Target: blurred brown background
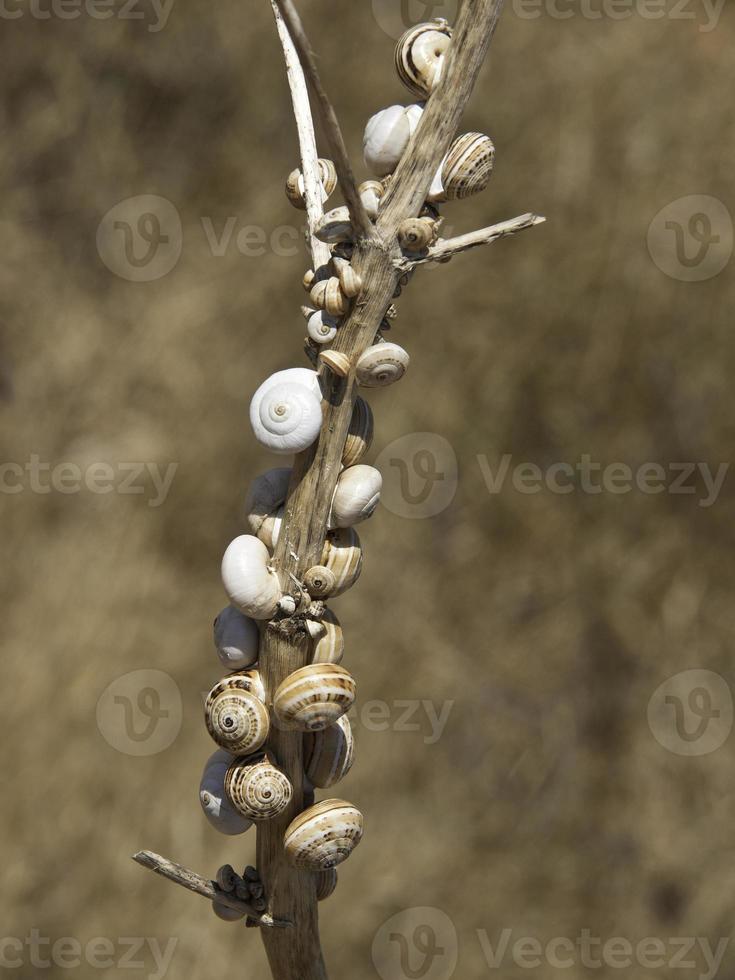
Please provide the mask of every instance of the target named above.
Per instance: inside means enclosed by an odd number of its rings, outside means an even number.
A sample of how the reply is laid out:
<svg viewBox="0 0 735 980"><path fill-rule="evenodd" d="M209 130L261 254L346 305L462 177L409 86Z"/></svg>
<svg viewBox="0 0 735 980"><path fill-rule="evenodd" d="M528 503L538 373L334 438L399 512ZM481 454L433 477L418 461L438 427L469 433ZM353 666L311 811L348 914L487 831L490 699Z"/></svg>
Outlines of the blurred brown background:
<svg viewBox="0 0 735 980"><path fill-rule="evenodd" d="M416 906L442 909L456 928L459 977L708 976L701 946L677 970L669 937L699 937L715 946L732 932L735 806L731 724L733 538L732 477L708 507L703 480L688 479L695 493L518 492L509 476L499 493L489 494L477 455L495 472L504 453L542 468L588 455L601 464L729 463L734 434L731 226L706 195L733 211L735 21L730 4L715 15L701 3L669 4L659 20L626 6L524 5L509 3L462 128L490 132L497 145L496 174L483 196L443 208L456 233L535 209L547 224L418 275L402 297L391 338L410 350L412 366L402 383L371 397L377 428L371 460L402 435L428 432L449 441L458 463L457 493L440 514L413 520L387 505L360 531L367 559L359 586L334 604L348 635L345 663L358 680L357 762L338 791L365 811L366 839L341 872L338 894L322 907L323 939L332 977L403 979L394 946L372 942L387 918ZM225 546L242 528L241 505L249 478L280 461L258 448L247 424L247 404L256 385L275 369L301 364L304 252L293 244L298 216L282 192L297 149L283 67L268 3L176 1L164 22L147 0L100 20L81 7L75 19L7 0L0 37L3 72L0 182L3 540L3 937L108 938L116 948L107 966L43 967L40 976L126 977L119 936L179 940L167 977L269 976L257 934L216 920L204 902L134 866L128 855L145 846L210 875L226 860L240 867L254 858L254 836L221 839L204 820L196 800L200 771L212 748L201 718L201 696L220 675L211 644L211 620L224 604L218 565ZM391 25L402 15L399 2L301 0L302 11L361 178L361 134L369 114L410 98L393 73ZM487 963L478 929L495 949L503 928L520 937L658 937L666 946L664 965L586 966L522 968L508 951L497 970ZM677 737L671 700L649 724L649 699L668 678L690 669L710 671L680 697L691 738ZM111 233L109 209L141 194L165 198L161 227L135 223L136 202L125 204ZM151 281L130 281L161 233L177 264ZM74 476L101 462L115 473L111 493L79 489ZM39 976L27 946L3 949L8 976ZM137 699L140 670L170 675L160 703ZM150 466L138 493L124 492L126 463ZM412 976L446 977L441 957L428 966L413 949ZM136 267L119 251L125 224L138 235ZM266 245L237 248L237 233L248 225L262 230ZM451 712L436 740L423 702ZM149 476L178 466L162 503ZM119 244L116 269L103 263L104 229ZM157 975L149 947L132 976ZM387 725L370 722L374 700L386 703ZM126 737L121 719L129 709L140 741ZM716 976L735 977L729 949Z"/></svg>

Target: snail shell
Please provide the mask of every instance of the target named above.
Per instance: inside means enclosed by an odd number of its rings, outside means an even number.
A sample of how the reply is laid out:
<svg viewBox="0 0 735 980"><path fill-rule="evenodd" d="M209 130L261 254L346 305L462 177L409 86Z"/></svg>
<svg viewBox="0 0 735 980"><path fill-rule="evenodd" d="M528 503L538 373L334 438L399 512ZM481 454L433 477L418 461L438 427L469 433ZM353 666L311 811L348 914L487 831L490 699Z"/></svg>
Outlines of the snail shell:
<svg viewBox="0 0 735 980"><path fill-rule="evenodd" d="M223 584L230 602L246 615L257 620L266 620L274 615L281 593L278 577L268 566L270 559L268 549L264 543L252 535L241 535L234 539L227 548L222 561L221 571Z"/></svg>
<svg viewBox="0 0 735 980"><path fill-rule="evenodd" d="M349 589L358 579L362 569L362 551L358 535L353 528L341 528L328 534L323 551L321 563L331 570L335 576L336 583L331 595L335 597L340 595Z"/></svg>
<svg viewBox="0 0 735 980"><path fill-rule="evenodd" d="M363 143L365 164L377 177L383 177L395 170L422 115L423 106L419 105L404 106L395 105L382 110L371 117L366 126Z"/></svg>
<svg viewBox="0 0 735 980"><path fill-rule="evenodd" d="M276 512L286 500L291 474L291 467L278 467L269 470L255 478L249 488L244 507L248 528L251 534L259 537L270 547L273 534L272 522ZM267 521L271 521L271 526L261 533L264 525Z"/></svg>
<svg viewBox="0 0 735 980"><path fill-rule="evenodd" d="M347 775L353 763L354 749L353 735L350 720L343 715L336 723L323 730L305 736L304 747L305 773L313 786L321 788L329 788Z"/></svg>
<svg viewBox="0 0 735 980"><path fill-rule="evenodd" d="M285 729L307 732L318 731L331 725L349 709L354 702L356 687L354 679L343 667L333 664L311 664L292 672L278 687L273 698L273 708L276 717Z"/></svg>
<svg viewBox="0 0 735 980"><path fill-rule="evenodd" d="M249 820L260 821L271 819L284 810L291 801L293 789L288 777L265 757L253 759L236 759L228 769L225 779L225 788L228 798L235 809Z"/></svg>
<svg viewBox="0 0 735 980"><path fill-rule="evenodd" d="M205 707L205 721L210 735L219 746L233 755L247 755L260 749L267 739L270 725L268 710L264 702L265 694L257 671L248 671L229 675L214 686L207 697Z"/></svg>
<svg viewBox="0 0 735 980"><path fill-rule="evenodd" d="M335 576L329 569L324 566L313 566L304 574L304 585L312 598L323 598L330 595L336 584Z"/></svg>
<svg viewBox="0 0 735 980"><path fill-rule="evenodd" d="M332 502L330 521L330 527L350 527L370 517L379 503L382 484L382 476L378 470L368 465L360 464L344 469L338 479Z"/></svg>
<svg viewBox="0 0 735 980"><path fill-rule="evenodd" d="M436 223L430 218L418 218L406 219L398 228L397 236L400 247L405 251L412 252L419 252L424 250L436 240Z"/></svg>
<svg viewBox="0 0 735 980"><path fill-rule="evenodd" d="M257 662L259 649L259 633L256 623L232 606L228 606L216 616L213 627L215 648L222 665L231 671L250 667Z"/></svg>
<svg viewBox="0 0 735 980"><path fill-rule="evenodd" d="M250 405L250 422L257 440L272 451L283 454L298 453L312 444L318 436L322 424L321 393L316 372L298 368L275 373L256 390Z"/></svg>
<svg viewBox="0 0 735 980"><path fill-rule="evenodd" d="M336 244L342 242L352 242L354 235L349 213L347 206L339 206L325 213L315 226L314 233L315 237L321 241L330 244Z"/></svg>
<svg viewBox="0 0 735 980"><path fill-rule="evenodd" d="M342 456L342 464L347 467L359 462L368 451L372 442L374 427L372 410L367 402L359 396L355 403Z"/></svg>
<svg viewBox="0 0 735 980"><path fill-rule="evenodd" d="M360 292L362 288L362 277L358 274L349 261L339 256L332 256L332 263L339 279L341 289L345 296L351 299L356 297Z"/></svg>
<svg viewBox="0 0 735 980"><path fill-rule="evenodd" d="M327 663L340 664L344 651L344 642L343 631L336 615L329 609L325 609L322 620L324 634L317 638L313 645L312 664L323 664Z"/></svg>
<svg viewBox="0 0 735 980"><path fill-rule="evenodd" d="M305 210L306 206L304 194L304 180L300 169L295 169L288 177L286 183L286 194L290 202L298 209ZM333 193L337 185L337 178L336 169L332 161L327 159L319 159L318 163L322 192L322 204Z"/></svg>
<svg viewBox="0 0 735 980"><path fill-rule="evenodd" d="M322 351L319 355L319 361L327 366L333 373L339 377L345 377L349 374L350 366L350 360L344 353L334 350Z"/></svg>
<svg viewBox="0 0 735 980"><path fill-rule="evenodd" d="M330 278L316 282L310 293L310 297L315 306L324 311L331 316L341 316L347 311L349 304L341 286L339 278L335 277Z"/></svg>
<svg viewBox="0 0 735 980"><path fill-rule="evenodd" d="M374 221L377 217L381 199L385 193L385 189L380 180L369 180L360 184L358 188L358 192L361 198L364 208L370 219Z"/></svg>
<svg viewBox="0 0 735 980"><path fill-rule="evenodd" d="M310 338L316 343L321 345L330 343L336 337L338 325L337 318L329 314L324 310L317 310L310 315L307 324L307 332Z"/></svg>
<svg viewBox="0 0 735 980"><path fill-rule="evenodd" d="M363 818L359 810L343 800L331 799L316 804L298 815L287 828L284 839L285 854L290 864L298 869L316 871L325 871L335 867L346 859L361 840L363 829Z"/></svg>
<svg viewBox="0 0 735 980"><path fill-rule="evenodd" d="M220 919L227 922L232 922L239 921L246 917L247 913L229 907L214 899L212 903L213 910L216 916Z"/></svg>
<svg viewBox="0 0 735 980"><path fill-rule="evenodd" d="M467 133L457 138L452 145L442 165L441 180L446 200L462 199L484 190L487 186L493 170L495 150L492 140L483 134L475 133Z"/></svg>
<svg viewBox="0 0 735 980"><path fill-rule="evenodd" d="M272 552L275 548L279 536L284 514L284 507L282 506L275 511L267 516L260 526L257 536L266 546Z"/></svg>
<svg viewBox="0 0 735 980"><path fill-rule="evenodd" d="M226 774L233 760L233 755L219 749L207 761L200 784L199 793L201 807L210 824L221 833L232 836L244 833L252 826L252 822L241 815L231 805L225 793L224 784Z"/></svg>
<svg viewBox="0 0 735 980"><path fill-rule="evenodd" d="M445 21L437 21L428 23L421 23L409 29L398 41L395 51L395 66L400 79L414 95L424 99L428 97L439 83L445 64L452 33Z"/></svg>
<svg viewBox="0 0 735 980"><path fill-rule="evenodd" d="M336 869L333 868L318 872L316 887L316 895L318 901L323 901L330 897L336 889L338 882L338 874Z"/></svg>
<svg viewBox="0 0 735 980"><path fill-rule="evenodd" d="M365 387L378 387L388 385L400 379L404 374L410 363L409 354L398 345L387 341L368 348L361 356L356 365L356 375L359 384Z"/></svg>

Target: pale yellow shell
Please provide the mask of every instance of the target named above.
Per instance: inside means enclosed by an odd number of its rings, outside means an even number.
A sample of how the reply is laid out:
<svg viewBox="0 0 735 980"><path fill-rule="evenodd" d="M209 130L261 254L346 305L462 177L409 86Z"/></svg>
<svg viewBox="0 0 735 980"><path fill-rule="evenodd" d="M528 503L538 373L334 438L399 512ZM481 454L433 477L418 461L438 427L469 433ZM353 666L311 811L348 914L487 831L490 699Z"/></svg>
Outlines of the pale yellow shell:
<svg viewBox="0 0 735 980"><path fill-rule="evenodd" d="M312 566L304 575L303 583L312 598L324 598L330 595L336 584L335 576L329 569L324 566Z"/></svg>
<svg viewBox="0 0 735 980"><path fill-rule="evenodd" d="M244 755L257 751L267 740L269 729L269 713L264 703L265 695L258 671L246 671L232 674L217 683L209 693L205 706L205 720L210 735L219 746L234 755Z"/></svg>
<svg viewBox="0 0 735 980"><path fill-rule="evenodd" d="M357 581L362 569L362 551L359 537L353 528L341 528L329 533L326 540L321 563L334 573L336 581L335 588L331 594L334 598L346 591Z"/></svg>
<svg viewBox="0 0 735 980"><path fill-rule="evenodd" d="M262 523L257 534L257 536L266 546L272 552L277 544L284 513L284 508L282 505L274 512L268 515Z"/></svg>
<svg viewBox="0 0 735 980"><path fill-rule="evenodd" d="M400 79L412 93L420 98L428 98L439 82L442 76L451 39L451 30L445 20L419 24L409 29L398 41L395 51L395 66Z"/></svg>
<svg viewBox="0 0 735 980"><path fill-rule="evenodd" d="M335 257L333 259L342 291L346 297L351 299L357 297L362 288L362 278L348 261Z"/></svg>
<svg viewBox="0 0 735 980"><path fill-rule="evenodd" d="M344 640L343 631L337 616L329 609L325 609L323 614L322 623L324 630L323 634L316 638L313 644L312 663L325 663L340 664L344 651Z"/></svg>
<svg viewBox="0 0 735 980"><path fill-rule="evenodd" d="M364 456L369 449L373 438L374 425L372 411L368 403L363 398L358 397L355 402L342 458L343 465L347 467L358 463Z"/></svg>
<svg viewBox="0 0 735 980"><path fill-rule="evenodd" d="M335 374L340 377L347 377L350 367L350 360L344 353L330 349L319 353L319 361L324 364Z"/></svg>
<svg viewBox="0 0 735 980"><path fill-rule="evenodd" d="M348 299L342 290L339 278L331 277L315 283L310 292L311 300L317 308L324 310L330 315L338 317L346 313L349 305Z"/></svg>
<svg viewBox="0 0 735 980"><path fill-rule="evenodd" d="M358 192L369 218L374 221L377 217L381 199L385 193L385 189L382 182L378 180L367 180L359 185Z"/></svg>
<svg viewBox="0 0 735 980"><path fill-rule="evenodd" d="M355 681L346 669L334 664L311 664L297 670L288 676L278 687L273 698L274 713L279 723L287 730L310 732L321 730L336 722L353 704L356 690Z"/></svg>
<svg viewBox="0 0 735 980"><path fill-rule="evenodd" d="M382 484L382 477L379 471L373 467L363 464L357 464L342 471L338 479L333 498L330 516L330 527L350 527L369 518L373 513L379 501Z"/></svg>
<svg viewBox="0 0 735 980"><path fill-rule="evenodd" d="M228 770L225 780L225 789L232 806L246 818L257 822L273 818L287 807L291 800L293 792L292 786L286 774L263 756L253 759L236 759Z"/></svg>
<svg viewBox="0 0 735 980"><path fill-rule="evenodd" d="M353 240L353 230L348 209L344 205L328 211L317 223L314 233L318 240L331 244Z"/></svg>
<svg viewBox="0 0 735 980"><path fill-rule="evenodd" d="M425 217L406 219L398 228L397 236L400 247L406 252L421 252L433 243L436 238L436 224L431 218Z"/></svg>
<svg viewBox="0 0 735 980"><path fill-rule="evenodd" d="M359 384L365 387L377 387L389 385L400 379L408 368L410 361L409 354L398 345L387 341L372 346L361 355L356 366L356 375Z"/></svg>
<svg viewBox="0 0 735 980"><path fill-rule="evenodd" d="M302 172L296 168L288 177L286 183L286 194L290 202L298 209L305 210L306 206L304 194L304 182ZM327 159L319 159L318 163L322 188L322 204L333 193L337 185L337 178L336 169L332 161Z"/></svg>
<svg viewBox="0 0 735 980"><path fill-rule="evenodd" d="M304 745L304 762L306 775L313 787L324 788L331 787L347 775L353 763L354 749L353 735L350 720L343 715L337 722L325 729L305 736Z"/></svg>
<svg viewBox="0 0 735 980"><path fill-rule="evenodd" d="M467 133L457 138L452 145L442 165L441 180L447 200L462 199L484 190L487 186L493 170L495 151L492 140L483 134L475 133Z"/></svg>
<svg viewBox="0 0 735 980"><path fill-rule="evenodd" d="M284 846L287 859L297 869L316 871L324 871L335 867L345 860L360 842L363 830L363 818L359 810L343 800L333 799L320 802L298 815L287 828L284 839Z"/></svg>
<svg viewBox="0 0 735 980"><path fill-rule="evenodd" d="M323 901L330 897L336 889L338 882L338 874L336 868L332 868L322 871L320 871L317 876L316 893L318 901Z"/></svg>

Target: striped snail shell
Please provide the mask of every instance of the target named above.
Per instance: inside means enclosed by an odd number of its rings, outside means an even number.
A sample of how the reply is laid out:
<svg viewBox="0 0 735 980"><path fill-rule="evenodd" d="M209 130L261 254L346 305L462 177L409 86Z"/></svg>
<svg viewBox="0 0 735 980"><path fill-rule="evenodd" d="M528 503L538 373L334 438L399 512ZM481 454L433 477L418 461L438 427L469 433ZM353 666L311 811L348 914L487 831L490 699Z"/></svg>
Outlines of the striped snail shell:
<svg viewBox="0 0 735 980"><path fill-rule="evenodd" d="M332 502L330 518L330 527L350 527L371 517L379 501L382 484L382 476L378 470L368 465L359 464L343 470L338 479Z"/></svg>
<svg viewBox="0 0 735 980"><path fill-rule="evenodd" d="M397 236L400 247L405 251L412 252L421 252L434 242L436 238L436 223L429 217L418 217L405 220L400 225L397 232Z"/></svg>
<svg viewBox="0 0 735 980"><path fill-rule="evenodd" d="M362 569L362 551L359 537L353 528L342 528L328 533L323 552L321 564L330 569L335 576L336 584L331 596L336 597L348 590L358 579Z"/></svg>
<svg viewBox="0 0 735 980"><path fill-rule="evenodd" d="M234 755L247 755L260 749L267 739L270 725L269 714L266 706L264 690L257 670L232 674L217 683L207 697L205 707L205 721L210 735L219 746Z"/></svg>
<svg viewBox="0 0 735 980"><path fill-rule="evenodd" d="M291 783L283 771L277 767L264 756L253 759L236 759L228 769L225 779L225 788L228 798L235 809L249 820L260 821L271 819L284 810L291 801L293 790Z"/></svg>
<svg viewBox="0 0 735 980"><path fill-rule="evenodd" d="M301 210L306 210L306 205L304 194L304 180L300 169L295 169L288 177L286 183L286 195L293 206ZM327 159L319 159L318 163L322 192L322 204L333 193L337 185L337 178L336 169L332 161Z"/></svg>
<svg viewBox="0 0 735 980"><path fill-rule="evenodd" d="M488 185L494 165L495 149L492 140L483 134L475 133L466 133L455 140L442 164L441 179L446 200L462 199L484 190ZM429 200L433 200L430 193Z"/></svg>
<svg viewBox="0 0 735 980"><path fill-rule="evenodd" d="M319 788L329 788L347 775L353 763L354 749L353 735L350 720L343 715L337 722L325 729L305 736L304 747L305 773L312 785Z"/></svg>
<svg viewBox="0 0 735 980"><path fill-rule="evenodd" d="M226 751L218 750L208 759L200 782L199 793L201 807L209 823L220 833L231 836L243 833L252 826L252 822L244 817L233 808L226 795L224 785L226 773L233 761L233 756Z"/></svg>
<svg viewBox="0 0 735 980"><path fill-rule="evenodd" d="M322 422L321 393L316 372L306 369L292 369L276 373L266 380L255 392L250 405L250 422L257 440L274 452L284 454L298 453L312 444L318 436Z"/></svg>
<svg viewBox="0 0 735 980"><path fill-rule="evenodd" d="M276 718L286 730L309 732L321 730L332 724L350 708L354 701L356 688L355 681L347 670L335 664L311 664L292 672L278 687L273 698L273 707Z"/></svg>
<svg viewBox="0 0 735 980"><path fill-rule="evenodd" d="M316 890L316 896L318 901L323 901L329 898L334 892L338 883L338 872L334 867L323 871L319 871L317 875Z"/></svg>
<svg viewBox="0 0 735 980"><path fill-rule="evenodd" d="M371 179L360 184L358 188L358 192L361 198L364 208L370 219L374 221L377 217L381 199L385 193L385 189L381 181Z"/></svg>
<svg viewBox="0 0 735 980"><path fill-rule="evenodd" d="M395 51L395 66L400 79L412 93L420 98L428 98L440 81L444 67L452 33L446 21L438 21L419 24L409 29L398 41Z"/></svg>
<svg viewBox="0 0 735 980"><path fill-rule="evenodd" d="M388 385L400 379L404 374L410 363L410 359L408 353L395 343L384 342L372 346L365 351L358 360L356 367L356 375L359 384L365 387L378 387Z"/></svg>
<svg viewBox="0 0 735 980"><path fill-rule="evenodd" d="M256 623L233 606L228 606L218 614L213 624L214 642L219 659L223 666L231 671L250 667L257 662L259 650L259 633Z"/></svg>
<svg viewBox="0 0 735 980"><path fill-rule="evenodd" d="M320 345L327 344L334 340L337 334L338 322L337 318L320 309L313 312L309 317L307 324L307 332L309 337L316 343Z"/></svg>
<svg viewBox="0 0 735 980"><path fill-rule="evenodd" d="M399 105L394 105L378 112L369 119L365 129L363 143L365 164L376 177L383 177L391 173L397 166L423 113L423 106L417 104L406 107Z"/></svg>
<svg viewBox="0 0 735 980"><path fill-rule="evenodd" d="M344 642L343 631L336 615L329 609L325 609L322 617L323 633L313 641L312 654L312 664L323 664L327 663L338 664L342 661L344 650Z"/></svg>
<svg viewBox="0 0 735 980"><path fill-rule="evenodd" d="M358 397L355 403L342 456L342 464L347 467L359 462L368 451L372 442L374 429L373 414L369 404L363 398Z"/></svg>
<svg viewBox="0 0 735 980"><path fill-rule="evenodd" d="M281 593L278 577L269 567L270 555L267 546L257 538L251 535L241 535L234 539L227 548L222 560L221 572L224 588L231 603L247 616L257 620L265 620L274 616Z"/></svg>
<svg viewBox="0 0 735 980"><path fill-rule="evenodd" d="M336 244L342 242L352 242L354 235L349 212L346 206L339 206L325 213L315 226L314 234L317 239L328 244Z"/></svg>
<svg viewBox="0 0 735 980"><path fill-rule="evenodd" d="M341 290L346 297L350 299L355 298L360 292L362 288L362 278L357 272L348 260L339 256L332 256L332 263L340 283Z"/></svg>
<svg viewBox="0 0 735 980"><path fill-rule="evenodd" d="M319 362L327 366L333 373L339 377L347 377L350 369L350 359L345 353L330 349L321 351L318 357Z"/></svg>
<svg viewBox="0 0 735 980"><path fill-rule="evenodd" d="M330 278L316 282L310 293L311 300L318 309L323 310L329 315L338 317L346 313L349 306L348 299L343 291L338 277L330 277Z"/></svg>
<svg viewBox="0 0 735 980"><path fill-rule="evenodd" d="M340 864L350 855L361 839L363 830L363 818L359 810L343 800L331 799L316 804L298 815L287 828L284 839L286 857L291 865L300 870L326 871Z"/></svg>
<svg viewBox="0 0 735 980"><path fill-rule="evenodd" d="M304 575L303 583L312 598L323 598L329 596L336 585L336 581L333 572L324 566L312 566Z"/></svg>

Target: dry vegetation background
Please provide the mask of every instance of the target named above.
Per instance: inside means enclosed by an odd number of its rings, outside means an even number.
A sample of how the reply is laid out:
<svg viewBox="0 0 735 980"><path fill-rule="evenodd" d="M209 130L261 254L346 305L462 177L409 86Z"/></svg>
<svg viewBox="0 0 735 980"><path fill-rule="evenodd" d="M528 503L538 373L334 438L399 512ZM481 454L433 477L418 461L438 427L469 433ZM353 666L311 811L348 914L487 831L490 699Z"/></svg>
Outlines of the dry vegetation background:
<svg viewBox="0 0 735 980"><path fill-rule="evenodd" d="M497 170L485 195L444 209L457 232L534 209L548 216L547 225L417 276L402 298L392 338L410 350L413 365L402 383L372 397L378 430L371 458L406 432L436 432L452 443L460 468L453 504L431 520L406 520L383 508L361 532L367 561L359 586L334 604L348 635L345 663L358 678L359 704L410 699L455 702L444 734L432 745L425 714L419 731L370 731L356 712L357 763L338 791L365 811L365 841L342 871L338 896L322 907L323 937L333 977L371 978L373 936L388 916L411 906L441 907L456 925L461 950L457 977L587 976L585 967L489 970L475 933L576 937L583 928L603 937L731 936L735 864L732 738L713 753L691 759L666 751L648 729L647 704L656 687L677 671L706 667L731 681L733 552L732 480L711 508L697 506L701 495L519 494L509 483L494 497L486 489L476 455L548 464L589 455L601 462L729 461L733 436L732 265L706 283L686 283L664 276L646 251L648 225L661 207L688 194L710 194L732 207L734 19L730 8L709 33L690 20L553 18L523 19L509 6L463 126L495 137ZM201 718L201 695L220 674L211 646L211 621L224 603L218 570L223 548L241 530L241 504L249 478L278 461L259 449L247 425L247 403L258 382L277 369L301 363L304 256L212 254L201 218L271 229L296 221L281 186L298 155L281 59L267 2L177 0L165 29L151 33L148 20L2 20L1 267L2 461L175 463L179 467L164 505L147 507L149 495L3 493L3 675L2 936L150 937L179 939L169 978L267 977L257 934L215 920L205 903L137 868L128 855L145 846L211 875L224 860L241 866L254 858L254 837L222 839L203 820L196 797L201 767L212 749ZM376 109L407 98L392 69L393 42L377 23L371 2L302 1L302 9L361 177L361 128ZM104 267L94 243L100 218L117 202L138 194L160 194L176 205L183 224L183 253L173 272L151 283L127 282ZM156 668L171 675L182 694L181 732L168 750L140 759L115 750L97 730L96 703L111 682L132 670ZM146 976L155 969L149 955L144 969L5 969L7 976ZM699 976L698 970L597 969L592 976ZM735 977L728 956L718 976Z"/></svg>

